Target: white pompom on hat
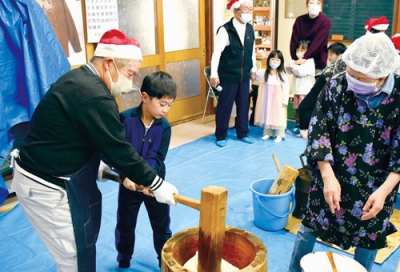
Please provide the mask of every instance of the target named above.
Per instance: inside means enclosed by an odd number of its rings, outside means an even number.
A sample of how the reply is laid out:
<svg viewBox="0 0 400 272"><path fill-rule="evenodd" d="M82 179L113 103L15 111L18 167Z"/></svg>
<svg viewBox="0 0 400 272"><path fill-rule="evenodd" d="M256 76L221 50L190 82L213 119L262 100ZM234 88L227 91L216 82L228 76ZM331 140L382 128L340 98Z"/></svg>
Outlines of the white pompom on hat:
<svg viewBox="0 0 400 272"><path fill-rule="evenodd" d="M251 2L251 0L230 0L227 4L226 8L228 9L226 10L231 10L238 9L241 5L242 4L245 2Z"/></svg>
<svg viewBox="0 0 400 272"><path fill-rule="evenodd" d="M386 17L384 16L382 16L378 18L373 18L370 23L370 27L376 30L381 30L379 31L386 30L387 30L389 26L389 23Z"/></svg>
<svg viewBox="0 0 400 272"><path fill-rule="evenodd" d="M140 47L140 43L135 39L127 36L122 32L116 29L112 29L104 33L99 42L94 53L94 56L103 57L110 57L114 58L125 59L142 60L142 55Z"/></svg>

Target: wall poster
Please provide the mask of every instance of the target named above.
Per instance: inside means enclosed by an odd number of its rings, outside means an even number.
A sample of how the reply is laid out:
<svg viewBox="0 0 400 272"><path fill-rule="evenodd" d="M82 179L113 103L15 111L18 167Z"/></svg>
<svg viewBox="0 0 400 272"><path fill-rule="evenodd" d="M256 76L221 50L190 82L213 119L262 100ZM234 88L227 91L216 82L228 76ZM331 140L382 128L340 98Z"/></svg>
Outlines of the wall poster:
<svg viewBox="0 0 400 272"><path fill-rule="evenodd" d="M103 33L111 29L119 29L118 9L117 0L85 0L86 6L87 40L88 43L98 43Z"/></svg>

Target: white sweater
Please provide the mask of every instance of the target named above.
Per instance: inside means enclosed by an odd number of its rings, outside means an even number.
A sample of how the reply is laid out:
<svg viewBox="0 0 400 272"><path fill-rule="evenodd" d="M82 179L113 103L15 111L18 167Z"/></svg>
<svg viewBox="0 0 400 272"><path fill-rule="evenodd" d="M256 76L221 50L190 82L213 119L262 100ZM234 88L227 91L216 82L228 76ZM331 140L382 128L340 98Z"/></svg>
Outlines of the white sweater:
<svg viewBox="0 0 400 272"><path fill-rule="evenodd" d="M294 60L289 61L288 65L286 67L287 72L294 75L292 79L291 90L294 95L307 95L313 86L315 82L315 65L314 60L311 58L306 60L305 64L298 65L294 64Z"/></svg>

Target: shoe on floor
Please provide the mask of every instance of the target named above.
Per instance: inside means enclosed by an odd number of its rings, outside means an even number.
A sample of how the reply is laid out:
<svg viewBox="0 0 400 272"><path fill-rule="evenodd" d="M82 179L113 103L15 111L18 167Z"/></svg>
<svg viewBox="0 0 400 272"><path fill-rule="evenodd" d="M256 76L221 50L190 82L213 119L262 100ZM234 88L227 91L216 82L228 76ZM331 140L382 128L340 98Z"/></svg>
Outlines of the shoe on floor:
<svg viewBox="0 0 400 272"><path fill-rule="evenodd" d="M300 133L300 129L297 127L296 127L292 129L291 132L296 135Z"/></svg>
<svg viewBox="0 0 400 272"><path fill-rule="evenodd" d="M274 141L276 143L280 143L282 141L282 137L278 136L277 136Z"/></svg>
<svg viewBox="0 0 400 272"><path fill-rule="evenodd" d="M227 143L227 141L225 140L217 140L216 143L217 146L221 147L225 147Z"/></svg>
<svg viewBox="0 0 400 272"><path fill-rule="evenodd" d="M297 136L295 137L301 138L304 136L300 133L299 133L295 135Z"/></svg>
<svg viewBox="0 0 400 272"><path fill-rule="evenodd" d="M262 140L266 140L270 138L272 136L267 135L263 135L261 138Z"/></svg>
<svg viewBox="0 0 400 272"><path fill-rule="evenodd" d="M240 140L244 142L249 144L253 144L255 142L253 140L246 136L246 137L241 138Z"/></svg>
<svg viewBox="0 0 400 272"><path fill-rule="evenodd" d="M129 261L125 260L121 260L120 262L119 260L119 267L122 268L129 268L130 266L130 261L128 260Z"/></svg>

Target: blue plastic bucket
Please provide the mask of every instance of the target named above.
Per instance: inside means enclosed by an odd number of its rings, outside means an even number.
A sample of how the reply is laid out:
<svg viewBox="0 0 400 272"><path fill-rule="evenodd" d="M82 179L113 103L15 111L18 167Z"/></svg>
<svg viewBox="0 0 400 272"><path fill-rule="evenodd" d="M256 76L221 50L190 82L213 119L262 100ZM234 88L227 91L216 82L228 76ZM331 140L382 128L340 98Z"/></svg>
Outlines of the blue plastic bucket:
<svg viewBox="0 0 400 272"><path fill-rule="evenodd" d="M275 231L283 229L287 225L288 217L295 209L295 187L293 184L289 191L283 194L273 195L267 194L275 179L261 179L253 182L250 187L253 195L254 224L259 228L269 231ZM290 208L290 203L292 204Z"/></svg>

